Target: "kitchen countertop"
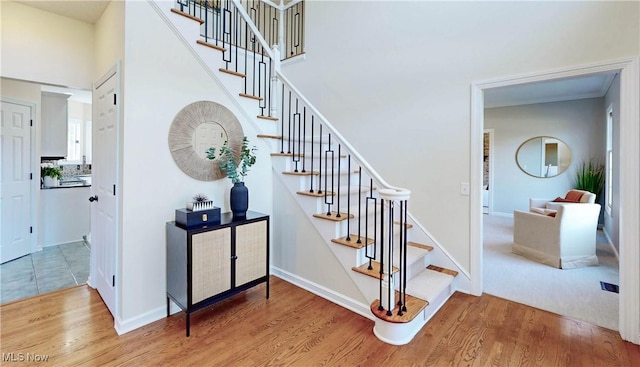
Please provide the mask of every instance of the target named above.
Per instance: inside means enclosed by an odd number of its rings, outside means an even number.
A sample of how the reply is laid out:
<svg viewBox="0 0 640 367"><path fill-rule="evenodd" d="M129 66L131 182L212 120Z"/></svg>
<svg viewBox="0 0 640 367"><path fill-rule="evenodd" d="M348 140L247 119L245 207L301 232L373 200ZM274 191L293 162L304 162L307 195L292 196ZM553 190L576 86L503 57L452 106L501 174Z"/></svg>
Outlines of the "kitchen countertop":
<svg viewBox="0 0 640 367"><path fill-rule="evenodd" d="M91 187L91 175L78 175L80 176L68 177L62 178L58 186L53 186L49 187L41 186L41 189L45 190L52 189L72 188L81 187Z"/></svg>
<svg viewBox="0 0 640 367"><path fill-rule="evenodd" d="M84 183L84 184L63 185L62 185L54 187L41 187L42 190L57 189L75 188L82 187L91 187L91 184Z"/></svg>

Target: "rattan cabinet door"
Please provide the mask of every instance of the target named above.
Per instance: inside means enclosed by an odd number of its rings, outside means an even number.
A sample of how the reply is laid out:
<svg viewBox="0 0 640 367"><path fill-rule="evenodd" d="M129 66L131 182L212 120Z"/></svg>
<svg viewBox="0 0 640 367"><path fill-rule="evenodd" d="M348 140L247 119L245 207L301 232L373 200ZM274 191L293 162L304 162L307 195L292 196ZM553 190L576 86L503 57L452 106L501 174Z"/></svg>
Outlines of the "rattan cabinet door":
<svg viewBox="0 0 640 367"><path fill-rule="evenodd" d="M228 227L192 235L192 304L196 303L230 289L231 285L231 228Z"/></svg>
<svg viewBox="0 0 640 367"><path fill-rule="evenodd" d="M267 221L264 220L256 222L236 226L236 279L235 286L239 286L267 275Z"/></svg>

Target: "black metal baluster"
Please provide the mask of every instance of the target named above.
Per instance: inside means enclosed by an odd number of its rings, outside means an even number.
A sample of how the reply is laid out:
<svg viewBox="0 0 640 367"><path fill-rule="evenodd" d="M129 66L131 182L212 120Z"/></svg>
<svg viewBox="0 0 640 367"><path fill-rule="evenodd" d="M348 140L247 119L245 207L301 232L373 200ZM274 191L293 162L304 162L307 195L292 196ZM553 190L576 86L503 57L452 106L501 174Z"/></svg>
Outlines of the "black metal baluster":
<svg viewBox="0 0 640 367"><path fill-rule="evenodd" d="M407 239L408 239L407 235L408 227L407 229L408 207L408 200L404 200L404 215L405 221L404 219L405 224L403 228L404 234L404 243L403 245L405 250L404 267L405 268L404 275L404 279L403 286L404 284L403 295L403 302L402 311L405 312L407 311L407 299L406 301L407 294L406 290L407 284L407 257L408 243Z"/></svg>
<svg viewBox="0 0 640 367"><path fill-rule="evenodd" d="M323 126L321 123L319 126L319 144L318 155L319 161L318 168L319 166L318 185L318 194L322 194L322 155L322 134ZM326 184L325 186L325 191L326 189Z"/></svg>
<svg viewBox="0 0 640 367"><path fill-rule="evenodd" d="M311 153L310 162L311 166L310 183L310 193L314 192L314 161L314 115L312 115L311 118Z"/></svg>
<svg viewBox="0 0 640 367"><path fill-rule="evenodd" d="M298 167L300 159L300 118L299 105L299 101L296 97L295 105L296 105L295 109L295 113L293 115L292 138L292 159L295 168L293 172L298 172ZM296 138L296 127L297 129L297 136Z"/></svg>
<svg viewBox="0 0 640 367"><path fill-rule="evenodd" d="M358 172L358 225L357 242L358 244L362 243L361 237L362 215L361 211L362 193L362 179L361 181L362 175L362 169L359 165ZM365 237L365 244L367 243L367 239Z"/></svg>
<svg viewBox="0 0 640 367"><path fill-rule="evenodd" d="M384 310L383 301L383 289L382 284L383 286L384 266L384 200L381 199L380 202L381 211L380 224L381 222L380 231L380 236L381 242L380 240L381 256L380 260L379 281L379 299L380 301L378 309L380 311Z"/></svg>
<svg viewBox="0 0 640 367"><path fill-rule="evenodd" d="M389 213L388 224L389 228L388 233L389 242L388 251L389 255L388 274L388 305L387 316L392 316L393 312L392 313L393 306L391 301L393 288L392 286L393 270L393 246L394 242L393 237L394 232L393 229L393 220L394 202L389 199ZM384 252L382 256L384 258Z"/></svg>
<svg viewBox="0 0 640 367"><path fill-rule="evenodd" d="M287 153L291 155L292 135L292 128L291 123L292 125L291 118L291 105L292 93L290 90L289 92L288 114L288 136L287 140L288 142L288 146Z"/></svg>
<svg viewBox="0 0 640 367"><path fill-rule="evenodd" d="M284 133L284 125L285 121L284 117L284 113L285 103L284 105L285 97L285 86L283 83L282 87L281 108L280 124L281 140L281 149L280 153L284 155L284 142L285 138Z"/></svg>
<svg viewBox="0 0 640 367"><path fill-rule="evenodd" d="M328 149L325 150L325 187L324 200L327 207L327 215L331 215L331 205L333 205L333 195L335 194L333 178L333 166L334 152L331 147L331 133L328 136ZM328 183L329 173L328 165L329 159L329 153L331 156L331 191L329 191L329 181Z"/></svg>
<svg viewBox="0 0 640 367"><path fill-rule="evenodd" d="M341 193L342 189L341 186L341 176L340 172L341 166L341 144L338 144L338 148L337 171L337 175L336 174L336 171L332 169L332 182L334 181L335 177L337 176L337 195L336 193L337 199L337 211L336 217L339 218L341 217L340 208ZM334 164L332 161L332 167L333 169Z"/></svg>
<svg viewBox="0 0 640 367"><path fill-rule="evenodd" d="M403 285L406 280L406 276L402 276L406 274L406 248L404 245L404 231L402 230L404 222L403 215L403 201L400 201L400 216L399 220L400 224L400 230L399 253L400 264L399 285L399 298L397 303L398 307L398 315L401 316L403 315L403 297L404 289L406 289L406 284L404 287Z"/></svg>
<svg viewBox="0 0 640 367"><path fill-rule="evenodd" d="M302 160L302 172L304 173L307 171L305 170L306 164L306 159L304 159L306 155L306 148L307 144L306 139L306 106L304 106L303 109L303 119L301 132L302 136L302 148L301 154ZM311 172L311 176L310 176L312 179L313 172ZM311 144L313 144L313 140L312 138Z"/></svg>
<svg viewBox="0 0 640 367"><path fill-rule="evenodd" d="M350 232L350 210L351 212L350 201L351 193L350 189L351 185L350 174L351 158L350 153L347 158L348 169L347 180L347 235L346 239L347 241L351 241ZM338 170L338 174L340 175L340 170Z"/></svg>

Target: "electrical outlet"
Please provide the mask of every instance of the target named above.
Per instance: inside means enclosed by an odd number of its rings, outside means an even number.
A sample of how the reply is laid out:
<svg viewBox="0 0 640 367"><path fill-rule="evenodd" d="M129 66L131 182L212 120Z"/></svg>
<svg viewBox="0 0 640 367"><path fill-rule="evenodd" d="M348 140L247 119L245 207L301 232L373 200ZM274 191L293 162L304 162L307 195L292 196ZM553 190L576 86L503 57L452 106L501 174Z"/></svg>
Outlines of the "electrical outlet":
<svg viewBox="0 0 640 367"><path fill-rule="evenodd" d="M470 188L469 183L463 182L462 182L460 186L460 194L465 196L469 196L470 194Z"/></svg>

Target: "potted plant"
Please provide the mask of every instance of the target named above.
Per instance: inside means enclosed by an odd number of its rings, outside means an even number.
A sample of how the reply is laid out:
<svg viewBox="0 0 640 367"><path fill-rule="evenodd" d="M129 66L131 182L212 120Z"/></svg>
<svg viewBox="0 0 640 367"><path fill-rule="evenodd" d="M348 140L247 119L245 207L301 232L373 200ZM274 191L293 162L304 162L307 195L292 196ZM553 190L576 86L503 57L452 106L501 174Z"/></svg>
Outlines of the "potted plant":
<svg viewBox="0 0 640 367"><path fill-rule="evenodd" d="M59 181L62 177L62 172L61 168L51 163L41 163L41 176L43 180L43 185L46 187L54 187L59 185Z"/></svg>
<svg viewBox="0 0 640 367"><path fill-rule="evenodd" d="M248 139L245 135L240 149L237 153L229 146L227 141L219 150L219 152L216 156L216 147L209 148L206 152L207 159L217 161L219 166L234 185L231 189L230 196L230 206L234 217L241 218L245 217L248 206L248 190L244 183L244 179L248 173L250 167L254 165L256 161L256 154L255 156L256 147L249 147L249 143Z"/></svg>
<svg viewBox="0 0 640 367"><path fill-rule="evenodd" d="M575 188L578 189L588 191L596 194L596 204L598 201L598 197L604 187L605 181L605 169L604 165L593 161L592 159L587 162L582 162L581 166L578 167L576 175Z"/></svg>

